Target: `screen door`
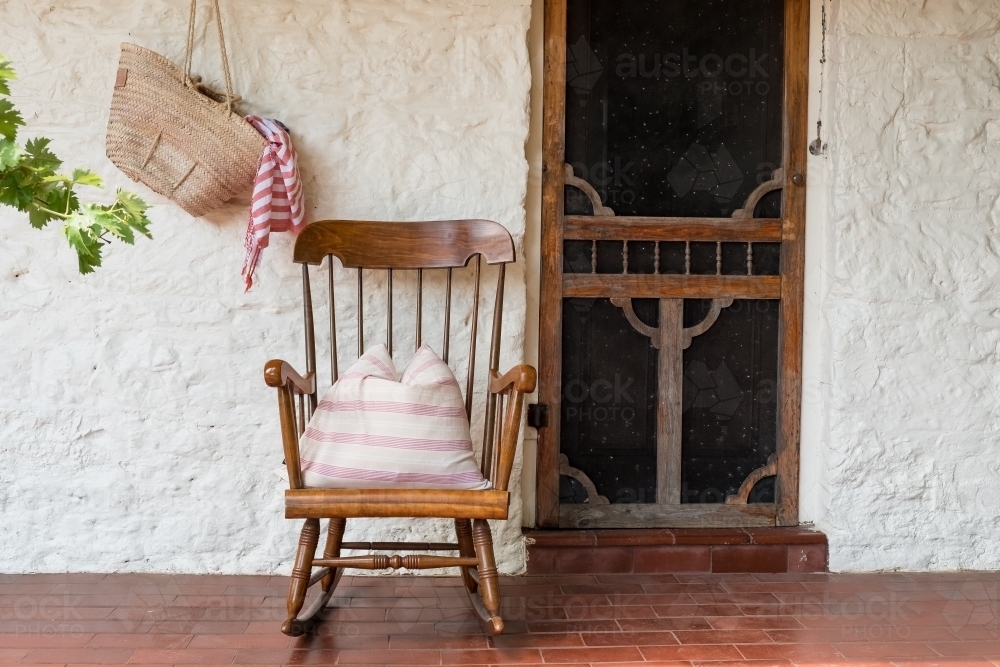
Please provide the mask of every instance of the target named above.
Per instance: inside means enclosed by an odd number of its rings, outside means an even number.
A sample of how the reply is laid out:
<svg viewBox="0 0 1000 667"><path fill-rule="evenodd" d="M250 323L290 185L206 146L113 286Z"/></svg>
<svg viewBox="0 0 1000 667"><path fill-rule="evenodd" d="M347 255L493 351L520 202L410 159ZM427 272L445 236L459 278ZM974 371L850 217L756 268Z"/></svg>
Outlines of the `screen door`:
<svg viewBox="0 0 1000 667"><path fill-rule="evenodd" d="M760 526L797 523L798 420L800 399L807 13L806 0L715 0L619 3L608 0L567 0L547 3L540 402L548 406L549 424L540 429L538 516L540 525L570 527Z"/></svg>

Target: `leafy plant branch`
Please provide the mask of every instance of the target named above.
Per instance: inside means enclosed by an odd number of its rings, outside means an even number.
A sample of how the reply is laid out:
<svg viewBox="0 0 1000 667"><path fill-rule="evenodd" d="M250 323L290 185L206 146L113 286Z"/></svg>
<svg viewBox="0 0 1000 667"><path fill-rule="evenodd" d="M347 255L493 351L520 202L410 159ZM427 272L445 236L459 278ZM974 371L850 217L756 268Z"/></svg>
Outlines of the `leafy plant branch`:
<svg viewBox="0 0 1000 667"><path fill-rule="evenodd" d="M9 82L17 78L11 64L0 54L0 203L27 213L30 226L40 230L54 219L63 222L63 233L78 256L80 273L88 274L101 264L103 247L115 239L134 245L136 233L151 239L146 203L134 193L118 189L114 203L103 205L92 203L81 204L75 190L77 186L103 189L104 183L100 176L86 169L74 169L71 175L57 173L63 163L49 150L50 140L46 138L31 139L22 145L17 142L17 130L25 124L22 116L7 98L10 94Z"/></svg>

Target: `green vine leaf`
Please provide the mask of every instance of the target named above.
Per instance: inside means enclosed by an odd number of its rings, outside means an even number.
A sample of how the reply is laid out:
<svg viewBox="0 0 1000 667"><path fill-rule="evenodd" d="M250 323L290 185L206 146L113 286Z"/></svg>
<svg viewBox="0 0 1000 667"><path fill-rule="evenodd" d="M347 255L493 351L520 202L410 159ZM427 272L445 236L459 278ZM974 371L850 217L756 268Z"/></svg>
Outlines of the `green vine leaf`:
<svg viewBox="0 0 1000 667"><path fill-rule="evenodd" d="M146 237L152 240L152 235L148 228L151 222L145 214L149 207L143 200L133 193L119 189L117 191L117 204L127 218L129 226L134 229Z"/></svg>
<svg viewBox="0 0 1000 667"><path fill-rule="evenodd" d="M0 204L8 205L28 214L29 225L39 230L55 219L64 221L63 233L72 249L77 253L79 270L83 274L89 274L102 264L102 247L110 242L109 236L133 245L137 233L152 239L146 203L134 193L118 190L114 202L107 205L91 203L81 204L74 190L76 186L104 188L103 179L95 172L82 168L73 169L72 175L57 174L63 162L50 150L50 140L46 138L31 139L23 146L16 143L17 129L25 124L22 117L8 99L0 98ZM8 81L16 78L10 62L0 55L0 95L10 95Z"/></svg>
<svg viewBox="0 0 1000 667"><path fill-rule="evenodd" d="M12 63L8 61L2 56L0 56L0 94L6 95L10 95L8 81L16 79L16 74L12 67Z"/></svg>
<svg viewBox="0 0 1000 667"><path fill-rule="evenodd" d="M95 268L100 266L102 261L101 252L102 243L92 227L93 218L84 211L89 207L83 207L81 210L71 215L67 220L63 231L70 245L78 254L80 274L88 274L93 272Z"/></svg>
<svg viewBox="0 0 1000 667"><path fill-rule="evenodd" d="M75 211L79 209L79 202L75 193L61 184L59 185L51 185L46 188L38 190L28 210L30 223L32 227L39 229L45 226L49 221L59 218L58 211Z"/></svg>
<svg viewBox="0 0 1000 667"><path fill-rule="evenodd" d="M108 232L128 244L134 244L135 237L128 217L122 214L122 208L117 204L109 206L93 206L87 207L87 212L94 221L95 225Z"/></svg>
<svg viewBox="0 0 1000 667"><path fill-rule="evenodd" d="M8 140L12 141L16 140L17 128L25 125L21 115L7 99L0 99L0 136Z"/></svg>
<svg viewBox="0 0 1000 667"><path fill-rule="evenodd" d="M9 168L17 165L21 158L23 151L15 142L8 140L0 140L0 168Z"/></svg>
<svg viewBox="0 0 1000 667"><path fill-rule="evenodd" d="M103 179L95 173L84 169L75 169L71 175L59 174L50 175L43 178L44 183L61 183L69 186L76 185L84 185L103 188Z"/></svg>
<svg viewBox="0 0 1000 667"><path fill-rule="evenodd" d="M27 141L24 152L26 157L22 164L26 167L35 171L42 177L54 174L57 169L63 164L48 148L51 142L48 138L38 138Z"/></svg>
<svg viewBox="0 0 1000 667"><path fill-rule="evenodd" d="M72 176L72 184L84 185L101 188L103 187L103 179L97 174L89 170L83 169L74 169Z"/></svg>
<svg viewBox="0 0 1000 667"><path fill-rule="evenodd" d="M0 170L0 204L4 204L25 212L28 211L39 184L31 178L31 173L19 166L14 169L5 171Z"/></svg>

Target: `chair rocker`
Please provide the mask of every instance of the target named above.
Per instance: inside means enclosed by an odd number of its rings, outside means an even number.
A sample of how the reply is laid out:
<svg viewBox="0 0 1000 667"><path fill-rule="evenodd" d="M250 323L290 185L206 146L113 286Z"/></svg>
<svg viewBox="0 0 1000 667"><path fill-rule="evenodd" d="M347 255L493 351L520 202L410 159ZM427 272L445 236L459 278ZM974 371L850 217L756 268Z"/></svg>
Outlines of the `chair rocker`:
<svg viewBox="0 0 1000 667"><path fill-rule="evenodd" d="M265 384L277 389L281 432L289 485L285 495L285 518L304 520L295 558L282 633L296 637L311 631L332 596L345 568L377 570L458 567L466 590L485 633L492 636L502 633L499 581L488 520L507 520L510 496L508 486L518 440L524 396L535 390L536 370L528 365L518 365L502 375L498 373L506 264L515 261L513 241L503 225L482 220L411 223L340 221L313 222L299 236L294 247L294 261L302 264L306 362L306 373L299 374L286 361L272 360L265 365ZM304 488L298 441L317 406L316 346L309 267L327 259L331 378L338 379L337 332L334 295L334 256L346 268L357 269L357 317L358 357L364 353L363 269L387 271L386 345L392 354L393 272L402 270L416 272L416 309L416 347L421 346L423 311L423 276L428 269L445 272L444 322L442 360L448 364L449 353L453 270L467 267L474 257L475 279L464 411L472 417L482 261L499 267L489 355L481 470L493 488L482 490ZM347 519L378 517L454 519L456 543L358 543L342 541ZM383 555L341 556L342 550L424 552L455 552L459 555ZM321 519L329 519L323 553L317 556ZM319 584L321 590L311 605L301 614L309 588Z"/></svg>

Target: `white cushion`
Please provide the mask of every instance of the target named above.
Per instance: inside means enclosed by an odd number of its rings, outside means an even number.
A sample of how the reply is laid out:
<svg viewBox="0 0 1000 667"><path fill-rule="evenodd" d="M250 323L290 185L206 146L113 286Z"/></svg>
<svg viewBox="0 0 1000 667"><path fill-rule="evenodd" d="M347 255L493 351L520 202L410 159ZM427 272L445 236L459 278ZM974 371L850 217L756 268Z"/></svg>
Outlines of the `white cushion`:
<svg viewBox="0 0 1000 667"><path fill-rule="evenodd" d="M426 345L417 350L399 381L393 363L384 344L369 349L324 395L300 440L300 462L306 488L392 488L481 490L491 488L480 472L474 456L462 393L451 369Z"/></svg>

